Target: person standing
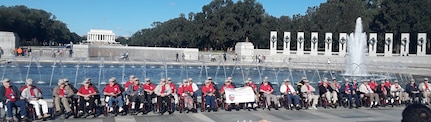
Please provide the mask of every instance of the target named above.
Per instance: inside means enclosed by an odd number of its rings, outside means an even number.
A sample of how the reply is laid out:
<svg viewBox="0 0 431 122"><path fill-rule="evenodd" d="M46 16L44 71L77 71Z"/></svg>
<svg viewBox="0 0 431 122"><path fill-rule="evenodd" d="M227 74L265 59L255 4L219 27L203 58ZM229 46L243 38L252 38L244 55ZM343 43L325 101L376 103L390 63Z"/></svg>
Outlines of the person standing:
<svg viewBox="0 0 431 122"><path fill-rule="evenodd" d="M180 54L176 53L176 61L179 62L179 55Z"/></svg>
<svg viewBox="0 0 431 122"><path fill-rule="evenodd" d="M32 53L32 50L30 46L28 50L27 49L28 57L30 57Z"/></svg>
<svg viewBox="0 0 431 122"><path fill-rule="evenodd" d="M1 57L4 53L3 49L0 47L0 60L1 58Z"/></svg>
<svg viewBox="0 0 431 122"><path fill-rule="evenodd" d="M3 79L3 87L0 87L0 101L4 103L8 111L7 112L6 120L10 121L11 120L13 119L13 107L19 107L21 111L20 113L21 115L21 120L25 120L24 121L28 118L26 117L27 113L27 107L25 101L21 99L19 91L17 87L13 86L10 84L10 80L6 78L7 79Z"/></svg>
<svg viewBox="0 0 431 122"><path fill-rule="evenodd" d="M71 47L69 50L69 58L72 58L73 50Z"/></svg>

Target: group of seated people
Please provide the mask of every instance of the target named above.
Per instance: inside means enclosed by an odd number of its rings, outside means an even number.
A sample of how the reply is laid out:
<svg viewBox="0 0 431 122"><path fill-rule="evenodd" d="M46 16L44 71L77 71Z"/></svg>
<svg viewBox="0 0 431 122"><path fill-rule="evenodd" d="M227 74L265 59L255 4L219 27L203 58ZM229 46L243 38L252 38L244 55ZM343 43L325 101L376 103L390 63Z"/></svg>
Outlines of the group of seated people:
<svg viewBox="0 0 431 122"><path fill-rule="evenodd" d="M156 87L148 77L142 84L137 78L132 75L124 87L117 83L115 78L110 78L102 93L99 93L98 88L91 84L91 79L88 78L84 80L81 87L77 89L72 85L70 85L67 79L60 79L57 85L53 90L54 109L57 117L63 113L66 119L73 115L86 117L90 115L97 116L96 111L96 107L101 106L101 100L100 96L104 95L105 107L107 113L125 113L126 110L135 115L140 112L143 114L153 111L162 114L167 113L172 114L177 106L187 112L197 112L198 96L202 96L202 111L217 111L219 106L230 112L232 108L238 110L241 108L255 109L259 106L268 109L273 108L277 109L283 105L290 108L301 108L306 105L310 108L316 109L319 101L328 106L336 107L341 99L348 101L348 107L353 108L353 99L357 108L365 104L360 100L367 98L369 107L375 107L387 103L392 104L396 102L402 103L419 102L430 104L431 89L427 78L418 86L413 79L403 88L399 85L396 79L392 84L389 80L385 80L378 84L372 79L364 81L360 86L355 78L352 81L346 78L344 84L340 85L335 78L330 82L326 77L321 81L316 90L304 76L295 89L289 79L284 80L284 83L280 87L280 92L283 96L281 100L275 95L273 87L266 76L258 88L249 77L241 87L252 87L256 100L248 103L237 103L227 104L223 101L227 100L225 93L226 89L233 89L237 87L233 84L232 77L228 77L219 89L209 76L206 80L203 86L199 89L197 84L193 82L193 78L184 79L181 85L177 89L171 78L161 79ZM9 79L3 79L3 87L0 87L0 99L6 107L7 111L7 119L12 119L13 115L12 109L16 107L20 108L21 119L27 119L28 105L32 105L34 109L37 119L43 119L51 116L48 111L47 102L42 99L42 91L33 85L33 79L27 79L25 85L20 89L11 85ZM201 90L202 95L197 94L197 90ZM126 104L129 108L123 108Z"/></svg>

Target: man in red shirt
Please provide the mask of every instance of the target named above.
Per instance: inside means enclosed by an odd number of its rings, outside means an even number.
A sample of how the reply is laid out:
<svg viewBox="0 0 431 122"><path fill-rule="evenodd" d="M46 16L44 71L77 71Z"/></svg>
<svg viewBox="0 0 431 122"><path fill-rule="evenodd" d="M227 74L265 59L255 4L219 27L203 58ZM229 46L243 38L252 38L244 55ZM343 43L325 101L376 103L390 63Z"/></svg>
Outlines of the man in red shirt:
<svg viewBox="0 0 431 122"><path fill-rule="evenodd" d="M183 84L179 86L178 91L179 96L180 94L180 99L181 97L184 101L184 109L188 110L187 111L187 112L194 109L193 100L193 99L191 96L193 95L189 94L193 92L191 88L190 86L189 88L189 84L188 80L184 79L183 82Z"/></svg>
<svg viewBox="0 0 431 122"><path fill-rule="evenodd" d="M220 90L219 89L220 94L224 100L225 100L227 99L225 93L225 89L234 89L235 87L231 84L231 80L226 80L224 85L222 86ZM231 106L235 105L233 104L227 105L226 103L225 108L226 111L231 111ZM239 110L239 108L236 109ZM225 102L225 101L221 101L224 102Z"/></svg>
<svg viewBox="0 0 431 122"><path fill-rule="evenodd" d="M375 82L374 78L371 78L370 80L369 87L375 92L377 89L378 84Z"/></svg>
<svg viewBox="0 0 431 122"><path fill-rule="evenodd" d="M275 108L277 111L278 109L281 105L280 105L279 101L276 96L272 94L274 90L273 91L273 87L269 84L269 79L270 78L266 77L265 78L262 85L260 87L259 93L260 91L264 96L266 99L266 108L270 109L269 108L271 102L271 98L272 100L277 106Z"/></svg>
<svg viewBox="0 0 431 122"><path fill-rule="evenodd" d="M104 90L105 100L106 101L108 101L109 112L112 112L113 110L113 102L116 102L118 104L119 108L118 112L123 112L123 105L122 92L119 86L116 82L116 78L114 77L113 77L109 79L109 84L107 85L106 86Z"/></svg>
<svg viewBox="0 0 431 122"><path fill-rule="evenodd" d="M83 86L80 87L77 94L79 97L79 116L81 116L85 114L85 118L86 116L87 118L88 114L94 114L95 117L95 111L93 111L93 110L95 106L95 101L94 97L96 94L96 92L94 88L90 86L90 81L86 80L83 82ZM87 108L85 105L87 101L89 104L89 106ZM89 113L87 112L92 111Z"/></svg>
<svg viewBox="0 0 431 122"><path fill-rule="evenodd" d="M125 92L128 88L128 86L134 84L134 82L135 76L133 75L131 75L129 79L129 81L124 84Z"/></svg>
<svg viewBox="0 0 431 122"><path fill-rule="evenodd" d="M21 112L21 120L24 121L28 118L26 117L27 113L27 109L25 101L20 99L20 94L17 87L13 86L10 84L10 80L6 78L7 79L3 79L3 86L0 86L0 101L4 103L8 111L7 112L6 120L9 121L13 120L13 107L15 107L16 106L20 108Z"/></svg>
<svg viewBox="0 0 431 122"><path fill-rule="evenodd" d="M153 107L152 106L152 99L156 97L155 93L154 95L154 89L157 88L153 85L155 84L152 84L149 78L146 78L145 80L145 84L144 82L143 86L146 102L146 108L149 108L143 113L145 114L151 111L152 111Z"/></svg>
<svg viewBox="0 0 431 122"><path fill-rule="evenodd" d="M206 79L204 87L203 85L202 88L202 95L203 95L202 99L205 99L206 108L208 111L209 112L210 112L212 108L215 112L215 90L214 86L211 85L211 81L207 80Z"/></svg>
<svg viewBox="0 0 431 122"><path fill-rule="evenodd" d="M171 78L169 78L171 77L167 78L167 84L169 84L172 92L171 95L172 95L174 99L174 103L173 103L172 107L173 111L172 109L173 112L175 110L175 106L179 103L179 100L176 89L176 85L173 83Z"/></svg>

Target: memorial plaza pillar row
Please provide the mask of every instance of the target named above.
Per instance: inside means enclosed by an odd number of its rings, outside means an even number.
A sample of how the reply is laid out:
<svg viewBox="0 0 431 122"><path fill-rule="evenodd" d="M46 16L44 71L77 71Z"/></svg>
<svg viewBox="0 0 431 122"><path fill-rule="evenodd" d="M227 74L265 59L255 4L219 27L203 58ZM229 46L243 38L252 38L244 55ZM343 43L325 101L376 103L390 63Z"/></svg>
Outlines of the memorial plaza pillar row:
<svg viewBox="0 0 431 122"><path fill-rule="evenodd" d="M384 56L387 57L391 57L392 55L393 47L392 49L393 45L393 33L385 33L385 37L384 44L385 44L384 49Z"/></svg>
<svg viewBox="0 0 431 122"><path fill-rule="evenodd" d="M271 31L270 34L270 42L269 40L270 44L270 55L275 55L277 52L277 31Z"/></svg>
<svg viewBox="0 0 431 122"><path fill-rule="evenodd" d="M324 40L325 44L325 50L324 54L325 56L329 56L332 55L332 33L325 33L325 42Z"/></svg>
<svg viewBox="0 0 431 122"><path fill-rule="evenodd" d="M417 44L417 56L424 56L426 55L426 51L427 37L426 33L418 33Z"/></svg>
<svg viewBox="0 0 431 122"><path fill-rule="evenodd" d="M312 32L311 35L311 42L310 40L311 44L311 50L310 55L315 56L319 55L318 54L317 50L318 48L318 41L319 43L318 38L318 32Z"/></svg>
<svg viewBox="0 0 431 122"><path fill-rule="evenodd" d="M368 44L368 48L369 56L374 57L378 56L377 55L376 52L377 54L377 33L370 33L369 35Z"/></svg>
<svg viewBox="0 0 431 122"><path fill-rule="evenodd" d="M346 44L347 38L347 34L345 33L339 33L339 56L340 56L344 57L346 54L346 50L347 46Z"/></svg>
<svg viewBox="0 0 431 122"><path fill-rule="evenodd" d="M290 55L290 45L291 33L289 32L284 32L283 43L283 48L284 46L283 50L283 54L286 55Z"/></svg>
<svg viewBox="0 0 431 122"><path fill-rule="evenodd" d="M401 42L400 55L403 56L407 56L409 53L409 51L410 37L409 33L401 33Z"/></svg>
<svg viewBox="0 0 431 122"><path fill-rule="evenodd" d="M300 56L304 55L304 43L303 45L304 41L304 32L298 32L297 35L297 52L296 54Z"/></svg>

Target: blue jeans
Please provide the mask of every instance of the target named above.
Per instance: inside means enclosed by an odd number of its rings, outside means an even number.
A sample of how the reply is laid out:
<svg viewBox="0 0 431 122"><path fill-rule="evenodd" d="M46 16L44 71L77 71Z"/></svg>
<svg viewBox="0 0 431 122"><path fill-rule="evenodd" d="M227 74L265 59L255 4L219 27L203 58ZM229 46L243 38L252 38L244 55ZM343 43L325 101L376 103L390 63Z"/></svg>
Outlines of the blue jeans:
<svg viewBox="0 0 431 122"><path fill-rule="evenodd" d="M360 104L359 98L357 94L345 94L343 95L347 96L348 99L351 106L353 103L352 102L352 98L355 98L355 103L358 107Z"/></svg>
<svg viewBox="0 0 431 122"><path fill-rule="evenodd" d="M119 107L123 107L123 101L121 96L119 96L115 98L111 96L109 99L108 104L109 107L112 107L113 105L114 100L116 103L117 101L117 103Z"/></svg>
<svg viewBox="0 0 431 122"><path fill-rule="evenodd" d="M293 104L292 101L292 97L295 101L295 105L298 105L299 103L299 97L297 95L289 94L284 96L287 98L285 99L287 99L289 104Z"/></svg>
<svg viewBox="0 0 431 122"><path fill-rule="evenodd" d="M13 117L13 107L19 107L21 112L21 116L25 116L27 115L27 111L26 102L22 100L18 100L14 102L8 102L6 103L7 111L7 117Z"/></svg>
<svg viewBox="0 0 431 122"><path fill-rule="evenodd" d="M209 104L210 108L215 108L215 96L205 96L205 98L206 102L205 100L207 107Z"/></svg>

